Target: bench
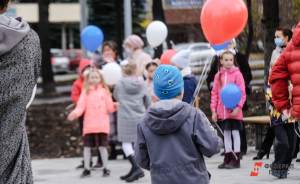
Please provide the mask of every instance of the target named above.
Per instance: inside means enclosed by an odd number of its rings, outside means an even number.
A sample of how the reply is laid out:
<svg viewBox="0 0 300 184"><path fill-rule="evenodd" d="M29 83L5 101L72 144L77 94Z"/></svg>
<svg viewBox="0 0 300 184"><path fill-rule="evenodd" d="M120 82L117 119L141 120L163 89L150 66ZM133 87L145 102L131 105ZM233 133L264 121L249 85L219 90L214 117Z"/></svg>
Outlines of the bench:
<svg viewBox="0 0 300 184"><path fill-rule="evenodd" d="M250 117L246 117L243 119L245 123L250 124L256 125L255 126L255 133L256 145L255 147L258 151L261 148L263 140L264 140L264 127L265 125L269 125L270 121L270 117L268 116L254 116Z"/></svg>

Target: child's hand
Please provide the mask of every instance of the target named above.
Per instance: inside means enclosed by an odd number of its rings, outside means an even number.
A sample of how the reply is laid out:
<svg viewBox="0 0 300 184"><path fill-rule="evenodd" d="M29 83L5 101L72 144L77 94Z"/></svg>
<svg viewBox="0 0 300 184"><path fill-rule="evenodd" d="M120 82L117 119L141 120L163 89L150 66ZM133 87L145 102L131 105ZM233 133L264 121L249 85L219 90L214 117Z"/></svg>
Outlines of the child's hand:
<svg viewBox="0 0 300 184"><path fill-rule="evenodd" d="M216 112L212 112L212 120L213 122L217 122L218 118L217 120L217 116Z"/></svg>
<svg viewBox="0 0 300 184"><path fill-rule="evenodd" d="M235 108L232 112L231 115L232 117L236 117L238 114L240 110L239 108Z"/></svg>
<svg viewBox="0 0 300 184"><path fill-rule="evenodd" d="M114 108L117 110L119 107L119 103L118 102L114 102Z"/></svg>
<svg viewBox="0 0 300 184"><path fill-rule="evenodd" d="M77 117L75 113L71 112L68 116L68 118L66 118L70 121L74 121Z"/></svg>

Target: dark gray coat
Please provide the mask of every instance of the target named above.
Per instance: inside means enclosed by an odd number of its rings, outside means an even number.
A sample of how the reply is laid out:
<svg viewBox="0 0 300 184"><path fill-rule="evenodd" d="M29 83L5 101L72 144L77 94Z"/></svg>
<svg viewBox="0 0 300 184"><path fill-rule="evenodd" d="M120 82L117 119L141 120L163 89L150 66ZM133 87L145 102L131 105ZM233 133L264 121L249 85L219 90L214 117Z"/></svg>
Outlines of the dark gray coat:
<svg viewBox="0 0 300 184"><path fill-rule="evenodd" d="M162 100L151 106L143 121L138 126L138 136L135 149L136 151L136 159L140 166L151 171L151 176L152 184L205 184L209 183L209 177L202 154L205 156L210 157L219 152L221 145L221 141L205 116L200 110L197 110L188 104L174 99L172 100ZM196 146L192 140L193 123L195 122ZM196 150L198 149L202 152L200 153Z"/></svg>
<svg viewBox="0 0 300 184"><path fill-rule="evenodd" d="M31 184L33 183L28 141L25 125L26 107L32 95L33 89L37 82L41 60L41 52L39 39L36 33L30 29L29 25L26 22L20 21L0 15L0 184Z"/></svg>

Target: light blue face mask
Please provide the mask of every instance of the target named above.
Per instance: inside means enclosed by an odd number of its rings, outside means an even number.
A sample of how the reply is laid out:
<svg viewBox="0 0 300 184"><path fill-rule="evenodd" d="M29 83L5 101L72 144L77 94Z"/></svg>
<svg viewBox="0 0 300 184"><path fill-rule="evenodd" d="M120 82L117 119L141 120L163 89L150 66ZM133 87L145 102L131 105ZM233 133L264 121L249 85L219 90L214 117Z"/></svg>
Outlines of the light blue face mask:
<svg viewBox="0 0 300 184"><path fill-rule="evenodd" d="M284 40L280 38L276 38L275 37L274 42L277 47L282 47L284 44Z"/></svg>

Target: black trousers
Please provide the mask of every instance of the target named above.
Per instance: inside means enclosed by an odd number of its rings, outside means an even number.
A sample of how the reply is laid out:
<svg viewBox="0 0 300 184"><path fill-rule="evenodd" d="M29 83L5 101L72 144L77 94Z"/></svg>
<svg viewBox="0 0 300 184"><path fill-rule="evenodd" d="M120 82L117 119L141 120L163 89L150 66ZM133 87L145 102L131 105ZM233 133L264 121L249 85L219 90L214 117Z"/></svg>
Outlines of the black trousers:
<svg viewBox="0 0 300 184"><path fill-rule="evenodd" d="M275 137L275 133L274 126L270 127L272 126L268 127L267 132L262 144L261 151L266 152L264 153L269 153L274 141Z"/></svg>
<svg viewBox="0 0 300 184"><path fill-rule="evenodd" d="M247 152L247 135L244 121L242 124L242 130L241 128L240 132L241 148L240 149L242 153L246 154Z"/></svg>
<svg viewBox="0 0 300 184"><path fill-rule="evenodd" d="M275 159L272 165L272 169L275 170L286 170L290 167L295 149L297 138L296 134L294 130L294 124L285 124L283 125L276 126L274 127L275 133Z"/></svg>

